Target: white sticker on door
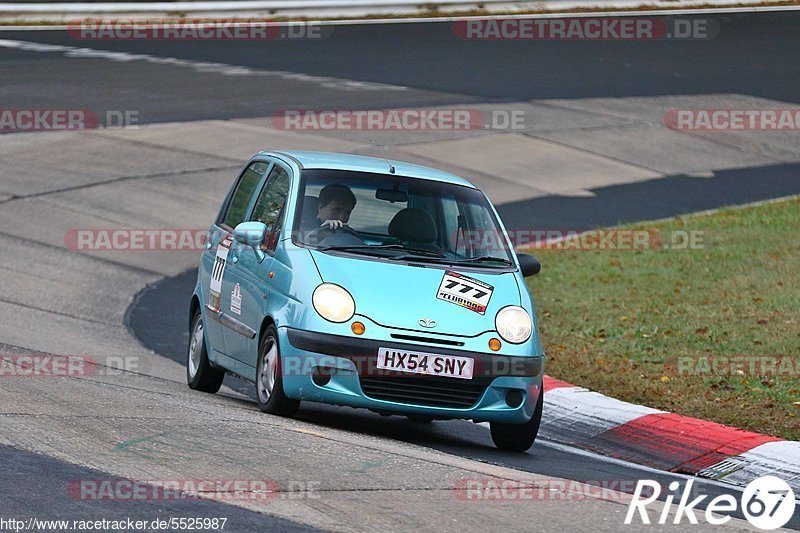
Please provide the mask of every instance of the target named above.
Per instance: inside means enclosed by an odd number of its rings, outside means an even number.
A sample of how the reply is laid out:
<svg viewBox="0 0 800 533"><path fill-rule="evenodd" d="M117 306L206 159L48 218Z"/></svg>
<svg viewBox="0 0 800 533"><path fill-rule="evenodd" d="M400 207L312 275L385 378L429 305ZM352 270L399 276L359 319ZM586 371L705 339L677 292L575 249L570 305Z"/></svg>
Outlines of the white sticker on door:
<svg viewBox="0 0 800 533"><path fill-rule="evenodd" d="M241 315L241 310L242 298L240 284L237 283L234 287L231 294L231 302L230 307L232 312L238 315Z"/></svg>

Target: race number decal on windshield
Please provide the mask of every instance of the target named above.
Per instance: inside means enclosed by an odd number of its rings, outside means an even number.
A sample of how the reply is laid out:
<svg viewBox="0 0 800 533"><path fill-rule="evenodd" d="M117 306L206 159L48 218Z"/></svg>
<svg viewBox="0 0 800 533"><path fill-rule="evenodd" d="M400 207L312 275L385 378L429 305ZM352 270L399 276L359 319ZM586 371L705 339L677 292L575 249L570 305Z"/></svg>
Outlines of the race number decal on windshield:
<svg viewBox="0 0 800 533"><path fill-rule="evenodd" d="M490 299L493 291L493 287L479 280L465 276L453 271L446 271L437 293L437 298L443 300L451 302L483 315L486 311Z"/></svg>
<svg viewBox="0 0 800 533"><path fill-rule="evenodd" d="M229 234L221 239L218 246L214 262L211 272L210 289L210 306L217 311L220 309L220 299L223 276L227 261L228 255L232 242L232 238Z"/></svg>

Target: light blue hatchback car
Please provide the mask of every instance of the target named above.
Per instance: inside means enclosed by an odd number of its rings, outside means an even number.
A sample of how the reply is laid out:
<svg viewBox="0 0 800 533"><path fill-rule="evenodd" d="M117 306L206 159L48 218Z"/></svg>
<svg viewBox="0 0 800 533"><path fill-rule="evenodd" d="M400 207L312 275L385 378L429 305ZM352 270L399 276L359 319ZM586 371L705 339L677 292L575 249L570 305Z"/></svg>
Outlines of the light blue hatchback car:
<svg viewBox="0 0 800 533"><path fill-rule="evenodd" d="M227 195L206 242L191 303L187 377L190 388L217 393L227 372L255 383L259 407L268 413L292 417L302 400L366 408L384 414L400 414L420 422L442 419L465 419L490 423L493 441L501 449L525 451L534 443L542 416L544 352L537 333L536 314L523 278L537 273L541 266L533 256L515 253L493 206L483 193L463 178L430 168L378 158L318 152L260 152L247 163Z"/></svg>

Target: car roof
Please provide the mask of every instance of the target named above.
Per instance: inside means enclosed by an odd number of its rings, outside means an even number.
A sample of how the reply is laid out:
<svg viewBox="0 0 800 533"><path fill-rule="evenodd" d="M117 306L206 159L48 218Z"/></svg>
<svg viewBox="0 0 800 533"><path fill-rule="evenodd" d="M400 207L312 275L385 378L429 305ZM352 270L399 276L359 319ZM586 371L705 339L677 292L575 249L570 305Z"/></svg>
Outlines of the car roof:
<svg viewBox="0 0 800 533"><path fill-rule="evenodd" d="M323 169L346 170L392 175L387 164L387 160L382 158L330 152L302 151L262 151L258 155L288 156L294 159L304 169ZM394 175L417 178L460 185L472 188L478 188L465 179L447 172L432 168L399 161L390 160L391 165L395 167Z"/></svg>

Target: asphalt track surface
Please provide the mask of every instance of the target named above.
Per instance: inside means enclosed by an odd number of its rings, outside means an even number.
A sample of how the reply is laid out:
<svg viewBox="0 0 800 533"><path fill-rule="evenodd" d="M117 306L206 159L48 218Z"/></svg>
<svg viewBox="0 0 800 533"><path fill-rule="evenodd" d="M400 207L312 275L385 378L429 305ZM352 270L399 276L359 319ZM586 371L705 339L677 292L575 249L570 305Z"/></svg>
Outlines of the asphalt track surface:
<svg viewBox="0 0 800 533"><path fill-rule="evenodd" d="M719 33L712 38L691 40L611 41L465 41L455 37L450 23L387 24L335 26L329 38L317 40L199 41L162 41L79 40L63 31L44 32L0 31L0 39L14 39L179 58L398 85L449 94L452 101L495 102L537 99L740 93L792 103L800 102L796 81L800 78L800 41L797 37L800 15L796 10L750 14L705 14L719 26ZM229 95L220 92L213 100L205 98L210 87L178 85L175 79L125 78L124 94L107 90L125 73L125 62L86 72L67 61L48 66L46 78L34 78L40 68L27 52L11 52L16 68L2 69L0 86L16 88L13 95L3 95L14 108L45 99L78 107L118 109L122 98L129 109L143 109L142 122L259 116L287 107L272 95L268 84L231 81L238 89ZM378 93L362 101L361 106L406 104L393 93ZM294 101L321 108L329 108L314 94L295 94ZM65 91L63 81L80 84L80 92ZM61 84L41 83L45 79L62 80ZM417 105L435 103L419 101Z"/></svg>
<svg viewBox="0 0 800 533"><path fill-rule="evenodd" d="M173 518L197 517L211 519L225 517L230 520L225 530L246 533L252 533L268 526L270 531L285 533L320 531L313 528L210 500L187 498L163 499L137 502L134 506L128 501L112 501L71 499L68 495L68 487L79 480L94 480L101 479L116 483L125 482L123 478L109 478L107 474L47 457L5 446L0 446L0 457L3 467L0 471L0 485L15 490L3 490L3 507L5 519L13 518L25 521L30 517L36 517L42 521L96 521L102 520L117 521L124 517L133 521L144 521L151 525L154 520L164 520L168 522ZM61 498L52 498L53 487L60 487Z"/></svg>
<svg viewBox="0 0 800 533"><path fill-rule="evenodd" d="M94 109L102 116L106 110L137 109L140 124L173 121L262 117L286 109L355 109L501 103L539 99L615 98L677 95L740 94L793 104L800 102L800 64L799 11L739 14L683 15L681 19L709 18L719 30L712 38L689 40L613 41L466 41L455 37L451 23L337 25L325 30L325 39L275 40L219 40L215 41L78 39L65 31L0 31L0 39L14 40L236 66L393 85L409 90L336 91L320 86L247 76L205 76L202 70L175 69L167 76L155 66L122 58L97 64L90 59L64 57L0 47L0 55L6 68L0 69L0 97L5 108ZM711 182L680 174L648 181L597 188L592 197L548 196L506 203L497 207L507 227L579 228L661 218L728 205L734 205L800 193L800 163L786 163L716 170Z"/></svg>
<svg viewBox="0 0 800 533"><path fill-rule="evenodd" d="M220 63L412 87L408 92L380 91L348 93L277 91L258 78L230 78L211 86L203 84L201 73L178 73L179 78L145 76L125 62L105 62L101 69L77 59L44 61L34 52L0 49L5 68L0 69L0 94L5 108L41 108L141 109L141 123L263 116L287 107L358 108L504 102L542 98L571 98L740 93L791 103L800 101L796 80L800 79L800 38L796 35L800 16L796 11L742 15L712 15L723 31L714 39L682 42L655 41L638 43L602 42L465 42L454 39L449 24L335 26L335 37L319 41L268 42L77 41L63 32L2 31L0 38ZM652 218L800 193L799 165L787 164L719 171L713 185L680 175L654 181L598 188L592 198L543 197L498 206L507 225L546 224L557 217L562 227L583 227ZM526 471L577 480L654 478L666 483L678 477L555 447L541 441L527 454L505 454L494 449L485 428L461 421L438 421L428 425L413 424L402 417L384 417L365 411L306 403L298 417L323 426L406 441L456 455ZM196 274L191 271L145 289L128 312L128 325L144 345L169 358L183 363L186 343L186 307ZM20 475L52 484L89 476L77 466L8 448L0 448L3 467L0 482L10 488ZM75 502L49 499L33 485L21 492L3 491L3 499L22 514L35 514L43 507L82 518ZM242 528L274 519L214 502L203 502L210 517L220 505ZM698 481L703 493L738 493L730 487ZM268 523L270 530L306 530L301 526L276 519ZM149 502L126 506L152 519ZM249 386L227 377L230 387L251 395ZM182 510L178 502L173 509L161 503L159 513ZM798 513L788 526L800 530ZM112 517L118 509L109 503L106 510Z"/></svg>

